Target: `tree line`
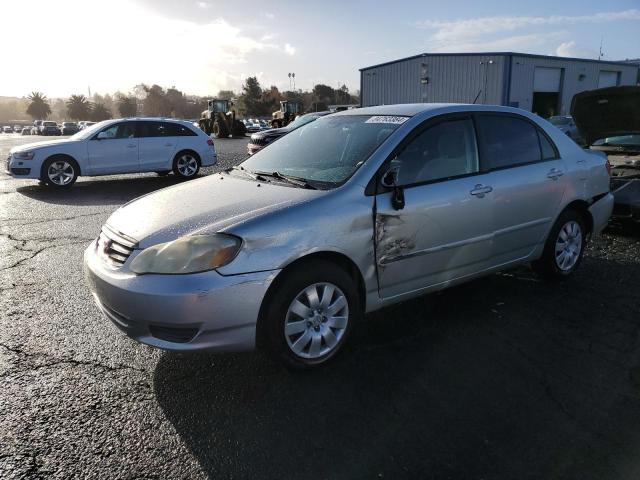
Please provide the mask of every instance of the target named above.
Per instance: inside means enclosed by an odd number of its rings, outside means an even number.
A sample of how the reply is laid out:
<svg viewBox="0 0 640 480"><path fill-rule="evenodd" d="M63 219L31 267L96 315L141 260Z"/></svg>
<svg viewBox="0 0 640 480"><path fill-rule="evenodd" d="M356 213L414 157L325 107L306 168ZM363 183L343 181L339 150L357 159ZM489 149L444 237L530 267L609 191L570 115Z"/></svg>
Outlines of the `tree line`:
<svg viewBox="0 0 640 480"><path fill-rule="evenodd" d="M233 101L233 108L239 117L267 117L280 108L280 100L297 101L303 103L303 111L322 111L334 104L357 104L359 100L357 96L351 94L346 86L335 89L327 85L318 84L310 91L281 91L275 86L263 88L256 77L248 77L243 84L241 92L222 90L215 96L200 97L185 94L174 87L166 88L155 84L151 85L141 84L134 87L132 92L101 95L96 93L89 98L81 94L75 94L66 99L49 99L44 93L36 91L22 99L16 99L0 102L0 121L17 120L25 119L27 115L33 119L78 120L102 121L109 118L142 116L186 118L197 119L207 107L207 100L213 98L224 99Z"/></svg>

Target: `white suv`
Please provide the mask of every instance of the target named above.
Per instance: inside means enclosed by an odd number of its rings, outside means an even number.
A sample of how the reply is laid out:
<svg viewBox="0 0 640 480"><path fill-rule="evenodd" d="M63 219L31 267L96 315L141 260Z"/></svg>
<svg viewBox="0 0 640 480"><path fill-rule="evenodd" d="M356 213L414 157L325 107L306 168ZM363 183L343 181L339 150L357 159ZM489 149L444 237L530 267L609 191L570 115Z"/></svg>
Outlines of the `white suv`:
<svg viewBox="0 0 640 480"><path fill-rule="evenodd" d="M83 130L67 139L33 143L12 148L7 163L7 172L16 179L38 179L45 184L58 188L71 187L79 175L90 176L144 172L156 172L162 176L171 172L184 179L195 177L201 166L212 166L217 162L217 156L213 142L206 134L186 121L152 118L137 118L104 121Z"/></svg>

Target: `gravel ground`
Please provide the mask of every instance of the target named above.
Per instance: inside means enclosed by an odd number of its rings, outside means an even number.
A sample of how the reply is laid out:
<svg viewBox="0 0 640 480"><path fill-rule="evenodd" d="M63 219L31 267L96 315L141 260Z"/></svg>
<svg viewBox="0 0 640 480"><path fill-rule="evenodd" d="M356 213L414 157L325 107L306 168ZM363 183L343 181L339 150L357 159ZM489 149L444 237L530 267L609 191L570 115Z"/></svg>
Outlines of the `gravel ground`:
<svg viewBox="0 0 640 480"><path fill-rule="evenodd" d="M570 282L546 285L524 268L495 275L372 314L355 331L347 350L325 370L293 375L260 354L217 355L209 354L181 355L157 351L129 340L102 318L89 295L82 276L82 252L118 204L175 182L172 178L145 174L82 179L69 192L52 192L31 181L16 181L0 174L0 478L277 478L312 479L333 478L640 479L640 229L635 226L615 226L591 244L580 270ZM246 140L218 140L221 169L243 159ZM35 139L0 134L0 160L11 145Z"/></svg>

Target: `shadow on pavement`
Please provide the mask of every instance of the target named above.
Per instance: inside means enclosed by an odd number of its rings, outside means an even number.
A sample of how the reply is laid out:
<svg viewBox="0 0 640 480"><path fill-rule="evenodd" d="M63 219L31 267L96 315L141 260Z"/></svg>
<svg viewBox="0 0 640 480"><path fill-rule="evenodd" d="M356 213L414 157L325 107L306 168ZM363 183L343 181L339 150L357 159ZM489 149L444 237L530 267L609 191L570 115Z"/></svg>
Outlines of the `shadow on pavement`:
<svg viewBox="0 0 640 480"><path fill-rule="evenodd" d="M60 190L38 185L35 181L33 185L23 186L16 189L17 192L32 199L52 204L82 206L106 205L111 204L121 204L140 196L154 191L163 188L181 183L179 179L172 175L162 177L158 176L150 176L130 178L112 178L104 177L97 180L81 180L68 189Z"/></svg>
<svg viewBox="0 0 640 480"><path fill-rule="evenodd" d="M369 315L355 330L346 351L323 370L291 374L260 353L229 355L164 353L155 369L154 387L157 401L181 438L211 478L638 478L637 443L640 433L639 289L612 290L605 305L600 292L622 282L637 285L640 277L637 265L586 257L581 269L569 283L543 284L525 268L499 274Z"/></svg>

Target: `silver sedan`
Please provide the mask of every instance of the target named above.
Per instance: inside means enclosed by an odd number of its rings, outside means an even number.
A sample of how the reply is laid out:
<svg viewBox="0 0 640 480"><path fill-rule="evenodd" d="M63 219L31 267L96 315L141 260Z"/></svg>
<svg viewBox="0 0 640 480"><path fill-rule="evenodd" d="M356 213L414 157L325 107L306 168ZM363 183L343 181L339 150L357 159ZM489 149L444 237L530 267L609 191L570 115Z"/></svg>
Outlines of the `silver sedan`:
<svg viewBox="0 0 640 480"><path fill-rule="evenodd" d="M115 325L135 340L163 349L233 351L265 346L291 367L310 367L324 364L342 348L358 318L379 308L528 262L545 278L564 279L578 269L587 239L605 227L613 208L606 157L583 150L556 128L528 112L512 108L475 105L410 104L350 110L322 118L287 135L231 170L144 196L117 209L84 254L87 280L99 307Z"/></svg>

